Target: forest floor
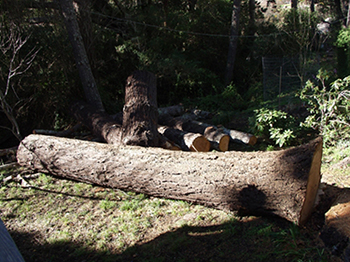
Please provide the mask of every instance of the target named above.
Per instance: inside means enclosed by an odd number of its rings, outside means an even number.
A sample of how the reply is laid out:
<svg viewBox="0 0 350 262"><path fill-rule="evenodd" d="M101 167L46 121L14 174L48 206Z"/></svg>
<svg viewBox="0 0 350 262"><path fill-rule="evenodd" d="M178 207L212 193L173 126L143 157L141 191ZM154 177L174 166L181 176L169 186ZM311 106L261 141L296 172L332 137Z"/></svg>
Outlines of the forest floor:
<svg viewBox="0 0 350 262"><path fill-rule="evenodd" d="M163 199L66 180L46 174L36 174L26 170L16 169L11 171L1 171L0 206L0 216L26 261L168 261L324 261L342 261L339 257L331 253L331 249L326 247L319 236L324 223L324 213L329 207L329 203L322 200L306 227L300 227L279 218L246 216L242 217L234 212L225 212L181 201ZM322 182L334 188L350 188L350 168L348 164L342 166L338 164L350 155L349 144L340 144L336 147L324 152L322 171ZM7 179L12 175L13 180Z"/></svg>

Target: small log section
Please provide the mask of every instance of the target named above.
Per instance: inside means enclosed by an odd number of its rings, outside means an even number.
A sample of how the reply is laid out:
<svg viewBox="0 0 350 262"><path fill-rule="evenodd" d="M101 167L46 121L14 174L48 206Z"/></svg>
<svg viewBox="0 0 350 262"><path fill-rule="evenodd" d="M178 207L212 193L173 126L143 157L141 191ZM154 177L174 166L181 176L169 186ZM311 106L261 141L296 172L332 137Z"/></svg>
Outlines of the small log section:
<svg viewBox="0 0 350 262"><path fill-rule="evenodd" d="M180 146L181 149L185 151L202 152L208 152L210 149L210 143L205 137L200 134L196 133L191 133L182 131L178 129L173 128L164 126L159 126L158 129L159 133Z"/></svg>
<svg viewBox="0 0 350 262"><path fill-rule="evenodd" d="M206 123L189 120L184 120L180 118L173 118L169 115L162 115L159 119L160 124L164 125L181 130L185 132L196 133L200 134L207 139L210 143L211 148L224 152L228 150L230 138L226 133L214 126Z"/></svg>
<svg viewBox="0 0 350 262"><path fill-rule="evenodd" d="M145 71L135 71L132 75L128 77L125 89L125 104L123 110L123 122L122 143L126 145L152 146L154 147L159 146L159 135L157 130L158 120L157 93L155 74Z"/></svg>
<svg viewBox="0 0 350 262"><path fill-rule="evenodd" d="M20 144L17 153L17 160L20 165L42 172L49 173L65 178L154 196L187 201L225 210L245 210L252 214L274 214L300 225L304 225L312 212L320 182L320 172L322 153L322 138L318 138L305 145L285 150L268 152L224 152L193 153L184 151L171 151L151 147L147 148L135 146L119 146L64 138L39 135L28 135Z"/></svg>

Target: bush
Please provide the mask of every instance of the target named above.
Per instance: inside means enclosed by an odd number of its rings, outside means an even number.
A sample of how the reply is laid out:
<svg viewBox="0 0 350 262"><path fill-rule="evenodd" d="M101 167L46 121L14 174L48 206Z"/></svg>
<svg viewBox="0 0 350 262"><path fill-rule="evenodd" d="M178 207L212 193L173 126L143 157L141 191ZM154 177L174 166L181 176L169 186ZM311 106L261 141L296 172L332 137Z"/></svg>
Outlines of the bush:
<svg viewBox="0 0 350 262"><path fill-rule="evenodd" d="M278 110L263 108L254 110L255 115L248 119L253 133L260 136L267 137L273 141L279 146L289 145L296 137L297 127L295 119L290 115L285 112Z"/></svg>
<svg viewBox="0 0 350 262"><path fill-rule="evenodd" d="M335 144L337 140L342 140L350 138L349 132L350 128L350 76L346 77L343 79L339 79L327 85L327 81L330 77L330 73L326 71L320 70L314 81L307 81L306 86L301 91L299 95L301 99L305 100L309 105L308 110L310 114L303 123L303 126L310 127L318 131L323 136L325 144L330 145Z"/></svg>

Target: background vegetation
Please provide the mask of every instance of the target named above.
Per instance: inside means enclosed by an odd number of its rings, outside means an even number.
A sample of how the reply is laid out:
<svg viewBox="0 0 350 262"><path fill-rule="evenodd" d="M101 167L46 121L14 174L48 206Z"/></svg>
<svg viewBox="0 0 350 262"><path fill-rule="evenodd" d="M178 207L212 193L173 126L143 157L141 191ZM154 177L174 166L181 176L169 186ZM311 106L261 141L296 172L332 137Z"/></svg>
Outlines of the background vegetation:
<svg viewBox="0 0 350 262"><path fill-rule="evenodd" d="M122 109L125 80L136 69L149 70L157 75L158 101L160 107L182 102L188 107L196 107L216 113L219 118L213 121L228 125L234 113L262 108L281 110L289 114L306 104L294 98L294 94L300 93L307 81L318 81L315 77L319 69L329 70L328 84L347 75L349 36L349 30L345 27L347 19L339 15L332 2L323 1L316 5L316 12L312 12L306 2L299 2L299 9L289 9L289 2L262 2L242 1L237 52L233 80L229 86L225 86L224 81L228 49L228 35L232 12L232 2L225 0L197 1L76 1L78 19L91 66L107 113L116 113ZM1 100L7 104L2 104L1 117L1 148L16 144L20 138L31 132L34 128L63 129L72 123L69 112L69 106L73 99L84 98L65 26L59 11L59 2L33 1L1 2L0 26L1 30ZM297 57L297 76L299 80L285 91L274 93L272 101L264 101L263 93L266 88L262 57ZM239 129L247 131L255 128L252 121L250 126L244 125ZM15 40L23 41L19 49ZM14 118L19 125L16 129L13 125ZM345 7L342 13L346 14Z"/></svg>
<svg viewBox="0 0 350 262"><path fill-rule="evenodd" d="M290 9L290 2L242 0L237 50L232 83L224 83L229 44L229 38L233 1L226 0L156 1L77 0L75 5L85 46L105 109L110 114L122 111L125 81L134 70L141 69L153 72L157 76L158 106L164 106L182 103L188 108L199 108L213 113L212 123L256 134L259 139L255 148L245 146L244 150L272 150L303 143L320 134L324 136L323 181L338 187L350 187L348 169L337 168L333 165L350 157L349 127L350 119L349 57L350 34L347 15L348 1L325 0L317 1L314 12L309 2L300 1L297 9ZM285 221L240 216L182 202L161 199L68 181L41 174L31 174L26 170L0 171L0 190L1 218L5 223L27 261L61 261L63 257L73 261L228 261L233 258L238 261L339 261L320 243L319 234L320 224L313 221L305 228L298 228ZM0 149L17 145L20 139L37 129L63 130L75 124L69 112L71 102L84 96L64 22L57 1L0 1ZM277 85L274 90L267 84L263 58L282 58L293 58L296 73L284 82L279 71L273 72ZM263 95L266 90L273 93L267 98ZM23 187L23 181L28 181L31 187ZM6 159L0 159L2 165Z"/></svg>

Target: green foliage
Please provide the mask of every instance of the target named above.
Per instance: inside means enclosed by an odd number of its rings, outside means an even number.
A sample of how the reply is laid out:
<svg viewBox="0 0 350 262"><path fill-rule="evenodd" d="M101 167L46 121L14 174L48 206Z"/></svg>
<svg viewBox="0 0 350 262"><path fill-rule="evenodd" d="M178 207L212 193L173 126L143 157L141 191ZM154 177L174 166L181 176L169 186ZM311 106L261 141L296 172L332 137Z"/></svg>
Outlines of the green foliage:
<svg viewBox="0 0 350 262"><path fill-rule="evenodd" d="M277 145L281 147L285 145L289 145L296 137L296 134L298 129L295 124L295 119L290 115L285 112L278 110L263 108L254 110L255 115L249 119L250 125L254 133L258 135L267 137L274 141Z"/></svg>
<svg viewBox="0 0 350 262"><path fill-rule="evenodd" d="M339 47L347 49L350 45L350 28L344 28L340 30L336 42L335 40L335 44L338 48Z"/></svg>
<svg viewBox="0 0 350 262"><path fill-rule="evenodd" d="M330 73L326 71L320 70L314 81L309 80L299 94L300 98L306 101L309 105L308 109L310 114L302 125L318 130L323 137L325 143L329 145L333 144L338 140L350 138L349 132L350 130L350 76L346 77L343 79L338 79L328 85L327 81L330 77Z"/></svg>

